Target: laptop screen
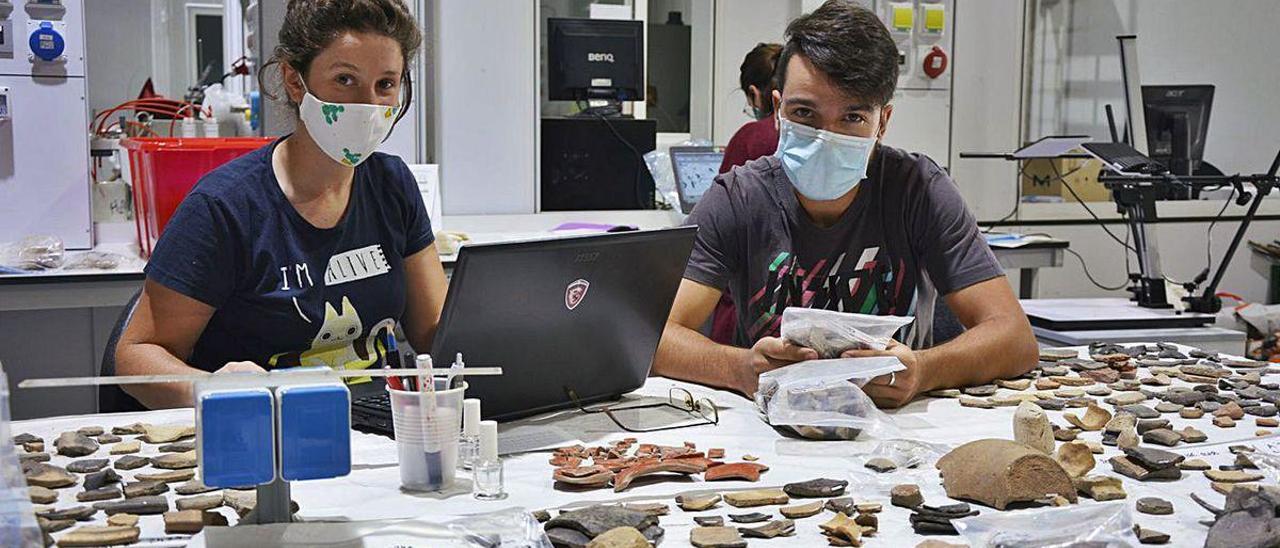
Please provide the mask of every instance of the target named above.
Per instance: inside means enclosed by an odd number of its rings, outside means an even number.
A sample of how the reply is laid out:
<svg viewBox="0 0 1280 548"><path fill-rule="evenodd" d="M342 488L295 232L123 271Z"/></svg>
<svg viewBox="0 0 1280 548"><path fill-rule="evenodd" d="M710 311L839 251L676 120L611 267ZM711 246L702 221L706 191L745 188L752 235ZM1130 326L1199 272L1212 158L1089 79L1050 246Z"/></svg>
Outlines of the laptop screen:
<svg viewBox="0 0 1280 548"><path fill-rule="evenodd" d="M719 173L719 169L723 159L723 152L714 150L705 151L672 151L672 158L674 169L674 174L683 211L687 214L710 187L715 178Z"/></svg>

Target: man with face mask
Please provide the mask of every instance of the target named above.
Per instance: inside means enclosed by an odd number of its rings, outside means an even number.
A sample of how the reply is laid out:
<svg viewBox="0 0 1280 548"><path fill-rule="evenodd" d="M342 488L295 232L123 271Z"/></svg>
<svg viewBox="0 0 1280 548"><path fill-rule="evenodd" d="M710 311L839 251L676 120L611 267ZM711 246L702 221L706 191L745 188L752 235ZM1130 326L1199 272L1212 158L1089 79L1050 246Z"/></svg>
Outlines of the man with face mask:
<svg viewBox="0 0 1280 548"><path fill-rule="evenodd" d="M759 373L819 356L811 349L795 346L778 338L783 309L793 306L869 314L916 316L886 351L849 351L845 356L896 355L908 369L868 384L865 391L881 406L901 406L923 391L975 384L1021 375L1036 365L1038 352L1030 327L1000 268L948 174L927 157L879 144L893 115L892 99L898 76L898 50L880 20L870 11L845 0L830 0L815 11L792 22L787 29L773 99L779 131L778 152L722 174L686 222L700 229L654 365L656 374L754 394ZM725 290L738 305L738 347L716 344L697 332ZM968 331L943 345L933 346L931 327L939 294Z"/></svg>

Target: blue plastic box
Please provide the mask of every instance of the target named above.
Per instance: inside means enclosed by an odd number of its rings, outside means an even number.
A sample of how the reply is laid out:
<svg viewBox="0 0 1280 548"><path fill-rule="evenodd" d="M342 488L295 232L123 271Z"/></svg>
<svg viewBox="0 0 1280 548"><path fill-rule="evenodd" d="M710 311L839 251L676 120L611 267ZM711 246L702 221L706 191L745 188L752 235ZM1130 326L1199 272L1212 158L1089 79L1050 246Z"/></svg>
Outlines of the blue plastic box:
<svg viewBox="0 0 1280 548"><path fill-rule="evenodd" d="M201 479L204 484L211 487L240 487L264 484L275 480L274 407L271 391L263 388L208 391L201 394L197 403L198 454Z"/></svg>
<svg viewBox="0 0 1280 548"><path fill-rule="evenodd" d="M288 481L333 478L348 475L351 469L351 442L350 393L343 384L325 385L284 386L277 389L276 398L280 420L278 442L281 449L281 477Z"/></svg>

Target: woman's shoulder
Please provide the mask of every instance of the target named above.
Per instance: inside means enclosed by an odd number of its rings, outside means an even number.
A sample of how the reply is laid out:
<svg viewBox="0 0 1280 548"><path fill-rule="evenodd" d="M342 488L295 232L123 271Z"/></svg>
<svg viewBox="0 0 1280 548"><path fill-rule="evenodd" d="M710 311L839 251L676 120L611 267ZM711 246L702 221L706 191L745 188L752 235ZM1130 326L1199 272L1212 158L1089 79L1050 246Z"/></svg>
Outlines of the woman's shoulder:
<svg viewBox="0 0 1280 548"><path fill-rule="evenodd" d="M271 182L273 178L271 161L270 161L273 145L267 145L231 160L202 176L190 193L203 195L218 202L229 203L248 197L255 197L261 193L254 191L266 189L266 183Z"/></svg>

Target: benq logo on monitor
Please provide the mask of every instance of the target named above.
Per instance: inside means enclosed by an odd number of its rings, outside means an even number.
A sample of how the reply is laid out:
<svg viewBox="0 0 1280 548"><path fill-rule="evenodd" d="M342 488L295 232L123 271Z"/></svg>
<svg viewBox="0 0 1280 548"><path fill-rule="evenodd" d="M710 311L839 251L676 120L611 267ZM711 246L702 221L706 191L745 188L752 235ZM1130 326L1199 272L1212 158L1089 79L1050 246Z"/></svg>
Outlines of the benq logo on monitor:
<svg viewBox="0 0 1280 548"><path fill-rule="evenodd" d="M587 62L601 62L614 63L615 61L613 53L590 53L590 51L587 55Z"/></svg>

